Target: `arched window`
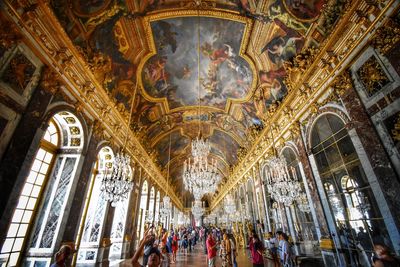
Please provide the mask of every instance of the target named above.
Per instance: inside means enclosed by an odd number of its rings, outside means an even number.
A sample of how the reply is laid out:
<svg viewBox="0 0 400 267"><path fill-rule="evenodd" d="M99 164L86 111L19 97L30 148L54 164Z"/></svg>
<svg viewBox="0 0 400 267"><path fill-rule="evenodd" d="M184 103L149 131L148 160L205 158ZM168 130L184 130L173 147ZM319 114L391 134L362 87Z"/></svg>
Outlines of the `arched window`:
<svg viewBox="0 0 400 267"><path fill-rule="evenodd" d="M141 193L140 201L139 220L140 224L138 225L139 233L138 237L139 237L138 241L139 240L143 237L145 222L145 214L147 210L148 190L148 182L145 180L143 183Z"/></svg>
<svg viewBox="0 0 400 267"><path fill-rule="evenodd" d="M382 242L391 247L386 228L372 192L371 187L367 179L351 139L343 122L339 117L333 114L323 114L315 123L311 132L311 144L312 150L324 189L329 201L330 210L324 212L332 215L336 223L337 230L342 246L348 248L354 252L347 255L348 260L356 264L366 265L370 265L370 258L364 255L372 253L373 242ZM359 242L361 246L353 246L349 244L355 244Z"/></svg>
<svg viewBox="0 0 400 267"><path fill-rule="evenodd" d="M130 197L132 192L130 190L127 196L123 201L118 201L115 207L114 216L111 233L111 240L112 244L110 250L110 258L120 259L122 255L122 249L126 224L127 215ZM133 175L132 171L129 172Z"/></svg>
<svg viewBox="0 0 400 267"><path fill-rule="evenodd" d="M317 239L315 228L311 215L311 213L304 208L309 208L308 198L304 199L299 199L293 203L293 208L290 208L291 216L293 220L294 228L296 232L295 238L297 242L304 243L308 241L313 241ZM282 150L282 154L286 161L287 165L289 169L293 169L296 174L296 177L291 173L293 179L299 179L302 188L301 192L305 195L305 189L300 168L299 162L296 154L294 150L290 147L286 147ZM305 205L300 209L298 201L304 201L304 203L299 203ZM300 246L300 249L304 249L306 247Z"/></svg>
<svg viewBox="0 0 400 267"><path fill-rule="evenodd" d="M87 193L86 202L88 206L86 216L82 217L81 227L83 227L83 230L79 248L77 261L80 263L95 263L97 258L98 252L100 245L107 206L107 202L103 197L101 193L101 185L103 177L112 166L114 158L113 150L109 147L103 147L98 153L96 166L93 171L92 190Z"/></svg>
<svg viewBox="0 0 400 267"><path fill-rule="evenodd" d="M57 239L64 213L70 194L77 168L83 143L83 131L79 120L71 113L65 111L58 113L52 117L42 138L34 159L28 176L23 187L8 230L6 239L1 250L1 256L6 262L7 266L20 265L21 250L26 246L27 256L24 262L24 266L32 266L40 264L49 265L56 247Z"/></svg>

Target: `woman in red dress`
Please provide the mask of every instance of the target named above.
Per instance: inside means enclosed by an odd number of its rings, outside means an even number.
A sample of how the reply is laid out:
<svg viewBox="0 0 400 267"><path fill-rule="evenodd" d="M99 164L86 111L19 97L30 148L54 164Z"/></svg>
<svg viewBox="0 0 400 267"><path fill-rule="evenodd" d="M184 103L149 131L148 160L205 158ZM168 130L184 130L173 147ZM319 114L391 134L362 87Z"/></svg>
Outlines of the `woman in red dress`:
<svg viewBox="0 0 400 267"><path fill-rule="evenodd" d="M172 250L172 262L175 263L176 261L176 253L178 249L178 240L179 240L177 235L175 234L173 235L172 246L171 244Z"/></svg>

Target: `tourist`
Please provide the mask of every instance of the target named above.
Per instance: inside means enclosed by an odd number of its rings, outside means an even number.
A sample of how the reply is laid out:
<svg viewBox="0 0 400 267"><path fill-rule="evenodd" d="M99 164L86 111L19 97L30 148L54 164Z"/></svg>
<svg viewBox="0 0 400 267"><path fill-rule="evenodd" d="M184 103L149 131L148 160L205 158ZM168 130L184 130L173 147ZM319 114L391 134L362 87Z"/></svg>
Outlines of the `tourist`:
<svg viewBox="0 0 400 267"><path fill-rule="evenodd" d="M237 255L236 242L233 235L231 234L229 237L229 239L231 247L231 254L233 267L237 267L237 263L236 259Z"/></svg>
<svg viewBox="0 0 400 267"><path fill-rule="evenodd" d="M207 252L208 264L209 267L215 267L215 262L217 251L217 246L218 244L213 237L212 233L209 233L209 234L206 241Z"/></svg>
<svg viewBox="0 0 400 267"><path fill-rule="evenodd" d="M400 261L391 255L389 249L386 245L382 244L375 244L374 247L375 255L372 259L374 267L400 267Z"/></svg>
<svg viewBox="0 0 400 267"><path fill-rule="evenodd" d="M151 250L154 246L155 239L155 235L152 229L152 231L149 232L149 238L145 243L144 248L143 261L143 265L146 266L147 264L148 258L150 254Z"/></svg>
<svg viewBox="0 0 400 267"><path fill-rule="evenodd" d="M285 266L291 266L292 261L291 256L291 250L289 242L289 238L287 235L287 234L281 232L278 237L280 241L279 244L280 250L279 248L280 254L280 260L282 265Z"/></svg>
<svg viewBox="0 0 400 267"><path fill-rule="evenodd" d="M73 253L73 249L68 245L63 245L55 255L55 262L50 266L53 267L61 267L70 266L66 264L69 258L72 254Z"/></svg>
<svg viewBox="0 0 400 267"><path fill-rule="evenodd" d="M271 232L269 232L267 237L268 245L268 249L270 253L271 257L274 262L274 266L279 266L279 260L277 256L277 245L278 241L275 235Z"/></svg>
<svg viewBox="0 0 400 267"><path fill-rule="evenodd" d="M249 247L251 254L252 259L253 267L263 267L264 265L264 261L263 257L264 247L258 236L254 230L253 229L252 234L249 244Z"/></svg>
<svg viewBox="0 0 400 267"><path fill-rule="evenodd" d="M223 235L223 239L221 243L220 255L222 262L222 267L230 267L234 266L232 264L231 247L231 244L227 234L225 232Z"/></svg>
<svg viewBox="0 0 400 267"><path fill-rule="evenodd" d="M172 251L172 263L175 263L176 261L176 255L178 248L178 236L175 234L173 234L173 238L171 247Z"/></svg>
<svg viewBox="0 0 400 267"><path fill-rule="evenodd" d="M153 232L150 232L151 228L149 228L144 234L144 238L140 241L139 246L134 255L131 262L133 267L142 267L144 266L139 263L139 259L142 255L145 244L149 242L153 238L152 233ZM154 247L152 247L149 253L147 264L146 266L149 267L159 267L161 262L161 255L158 249Z"/></svg>

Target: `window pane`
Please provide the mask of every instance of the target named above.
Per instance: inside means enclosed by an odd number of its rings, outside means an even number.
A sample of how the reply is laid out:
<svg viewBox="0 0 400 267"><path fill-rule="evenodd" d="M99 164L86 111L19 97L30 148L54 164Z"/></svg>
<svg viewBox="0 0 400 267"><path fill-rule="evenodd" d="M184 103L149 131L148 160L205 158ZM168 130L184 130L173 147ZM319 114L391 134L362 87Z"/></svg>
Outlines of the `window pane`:
<svg viewBox="0 0 400 267"><path fill-rule="evenodd" d="M22 194L22 195L29 196L31 193L33 186L32 184L26 183L23 189Z"/></svg>
<svg viewBox="0 0 400 267"><path fill-rule="evenodd" d="M33 188L31 195L31 196L36 197L38 197L40 192L41 187L37 185L36 184Z"/></svg>
<svg viewBox="0 0 400 267"><path fill-rule="evenodd" d="M46 174L48 169L49 165L45 163L43 163L40 169L40 173L45 174Z"/></svg>
<svg viewBox="0 0 400 267"><path fill-rule="evenodd" d="M18 237L25 237L26 231L27 233L28 224L21 224L18 231Z"/></svg>
<svg viewBox="0 0 400 267"><path fill-rule="evenodd" d="M325 153L326 155L330 166L333 167L332 165L336 165L337 166L342 165L342 163L339 151L336 146L337 145L333 145L327 148L326 147Z"/></svg>
<svg viewBox="0 0 400 267"><path fill-rule="evenodd" d="M2 248L1 252L4 253L10 252L13 244L14 239L8 238L7 238L4 243Z"/></svg>
<svg viewBox="0 0 400 267"><path fill-rule="evenodd" d="M17 263L19 255L19 253L12 253L10 256L9 261L9 265L11 266L15 266Z"/></svg>
<svg viewBox="0 0 400 267"><path fill-rule="evenodd" d="M20 196L19 201L17 208L18 209L24 209L26 206L28 201L28 197L24 196Z"/></svg>
<svg viewBox="0 0 400 267"><path fill-rule="evenodd" d="M41 160L43 160L45 156L45 152L46 154L45 150L44 150L41 148L40 147L36 155L36 159Z"/></svg>
<svg viewBox="0 0 400 267"><path fill-rule="evenodd" d="M321 152L317 154L316 153L315 157L319 171L323 173L326 172L326 171L329 166L328 162L325 156L325 153L323 152Z"/></svg>
<svg viewBox="0 0 400 267"><path fill-rule="evenodd" d="M32 171L39 172L40 167L41 165L41 161L40 161L36 159L35 160L31 169Z"/></svg>
<svg viewBox="0 0 400 267"><path fill-rule="evenodd" d="M30 219L32 215L32 211L25 211L23 216L22 221L24 223L29 223Z"/></svg>
<svg viewBox="0 0 400 267"><path fill-rule="evenodd" d="M35 183L38 185L42 185L45 177L46 176L42 174L38 174L37 178Z"/></svg>
<svg viewBox="0 0 400 267"><path fill-rule="evenodd" d="M22 218L23 214L23 210L17 209L16 209L13 216L12 221L13 222L20 222Z"/></svg>
<svg viewBox="0 0 400 267"><path fill-rule="evenodd" d="M48 152L47 151L45 158L44 157L44 162L49 164L50 163L53 156L54 155L50 153Z"/></svg>
<svg viewBox="0 0 400 267"><path fill-rule="evenodd" d="M34 183L37 175L37 172L35 172L31 171L28 177L26 182L30 183Z"/></svg>
<svg viewBox="0 0 400 267"><path fill-rule="evenodd" d="M331 115L330 114L326 116L331 128L333 131L333 133L339 132L343 127L344 129L344 125L343 121L338 117L339 116Z"/></svg>
<svg viewBox="0 0 400 267"><path fill-rule="evenodd" d="M317 121L317 122L315 126L317 130L319 135L319 140L320 138L321 142L325 140L331 136L332 134L331 128L330 127L326 118L326 116L322 117Z"/></svg>
<svg viewBox="0 0 400 267"><path fill-rule="evenodd" d="M22 247L23 242L23 238L19 238L15 239L15 241L13 247L13 251L19 251Z"/></svg>
<svg viewBox="0 0 400 267"><path fill-rule="evenodd" d="M18 229L18 224L12 223L9 228L7 235L7 237L15 237L17 233Z"/></svg>
<svg viewBox="0 0 400 267"><path fill-rule="evenodd" d="M30 198L28 202L28 204L26 208L30 210L33 210L35 206L36 200L36 198Z"/></svg>

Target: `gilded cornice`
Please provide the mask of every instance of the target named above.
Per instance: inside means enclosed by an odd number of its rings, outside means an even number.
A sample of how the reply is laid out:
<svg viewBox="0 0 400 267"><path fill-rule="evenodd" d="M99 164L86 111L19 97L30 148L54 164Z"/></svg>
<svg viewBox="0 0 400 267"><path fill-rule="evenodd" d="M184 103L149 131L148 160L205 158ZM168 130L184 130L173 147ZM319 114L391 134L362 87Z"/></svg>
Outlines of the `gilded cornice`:
<svg viewBox="0 0 400 267"><path fill-rule="evenodd" d="M271 128L275 143L284 143L286 134L299 135L298 123L304 115L321 105L318 101L332 86L337 92L331 96L341 95L351 81L345 69L348 65L368 42L368 38L383 24L388 16L399 4L396 0L386 1L379 13L376 10L376 5L363 0L359 0L352 3L326 41L317 49L307 49L290 65L288 70L290 80L286 80L289 91L283 102L278 107L273 105L270 108L269 116L265 123L265 128L247 154L239 160L227 182L219 187L218 193L213 199L210 206L211 210L217 207L219 203L233 188L250 174L254 165L270 156L272 147ZM373 21L368 20L364 14L369 14L374 11Z"/></svg>
<svg viewBox="0 0 400 267"><path fill-rule="evenodd" d="M152 182L160 188L170 196L173 203L181 210L183 209L183 204L174 191L167 184L166 180L128 126L128 119L119 112L117 104L109 97L90 69L89 65L71 41L53 13L47 2L39 1L39 3L33 5L23 2L16 3L11 1L7 1L1 5L3 8L20 28L22 32L32 44L33 48L39 52L41 59L54 69L54 71L60 75L60 79L65 85L68 91L76 98L81 100L77 104L81 110L85 110L94 119L98 121L94 130L101 136L107 135L110 140L117 146L122 146L127 133L129 134L126 146L126 150L151 178Z"/></svg>

